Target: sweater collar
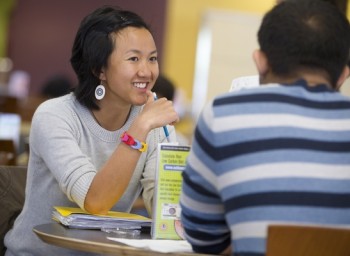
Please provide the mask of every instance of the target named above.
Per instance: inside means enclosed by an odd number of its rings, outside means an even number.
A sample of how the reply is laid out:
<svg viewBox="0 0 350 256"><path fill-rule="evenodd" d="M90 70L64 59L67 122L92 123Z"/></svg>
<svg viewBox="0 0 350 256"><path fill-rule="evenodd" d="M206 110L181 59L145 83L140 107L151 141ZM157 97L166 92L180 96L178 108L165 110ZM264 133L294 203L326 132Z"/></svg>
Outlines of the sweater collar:
<svg viewBox="0 0 350 256"><path fill-rule="evenodd" d="M79 110L78 113L79 113L79 117L87 128L97 137L104 141L111 142L116 142L124 131L128 130L132 122L139 113L141 111L141 107L139 106L134 106L132 107L128 118L125 124L119 129L115 131L109 131L100 126L97 122L93 116L92 112L86 107L79 103L77 99L75 99L75 104Z"/></svg>

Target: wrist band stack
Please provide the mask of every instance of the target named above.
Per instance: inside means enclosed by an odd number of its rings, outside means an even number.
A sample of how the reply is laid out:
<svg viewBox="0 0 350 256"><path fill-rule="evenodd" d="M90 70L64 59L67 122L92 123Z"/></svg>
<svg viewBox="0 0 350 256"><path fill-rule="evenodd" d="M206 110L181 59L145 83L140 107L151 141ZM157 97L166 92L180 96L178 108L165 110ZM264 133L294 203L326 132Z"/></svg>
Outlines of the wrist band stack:
<svg viewBox="0 0 350 256"><path fill-rule="evenodd" d="M126 132L124 132L121 136L121 141L125 143L125 144L130 146L131 148L139 150L141 152L145 152L147 149L147 143L143 142L138 141L140 140L135 139L130 135Z"/></svg>

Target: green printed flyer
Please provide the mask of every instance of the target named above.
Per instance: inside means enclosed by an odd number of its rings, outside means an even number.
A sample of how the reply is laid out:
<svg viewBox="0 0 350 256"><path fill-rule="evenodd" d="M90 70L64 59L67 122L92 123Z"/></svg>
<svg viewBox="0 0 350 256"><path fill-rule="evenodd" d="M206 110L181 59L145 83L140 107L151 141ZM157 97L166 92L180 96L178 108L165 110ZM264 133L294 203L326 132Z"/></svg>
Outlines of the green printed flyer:
<svg viewBox="0 0 350 256"><path fill-rule="evenodd" d="M170 144L159 144L158 147L157 170L156 179L154 200L152 230L152 239L170 239L179 240L183 239L183 230L180 219L180 215L181 211L179 203L182 183L182 172L186 165L186 160L190 150L190 146L182 146Z"/></svg>

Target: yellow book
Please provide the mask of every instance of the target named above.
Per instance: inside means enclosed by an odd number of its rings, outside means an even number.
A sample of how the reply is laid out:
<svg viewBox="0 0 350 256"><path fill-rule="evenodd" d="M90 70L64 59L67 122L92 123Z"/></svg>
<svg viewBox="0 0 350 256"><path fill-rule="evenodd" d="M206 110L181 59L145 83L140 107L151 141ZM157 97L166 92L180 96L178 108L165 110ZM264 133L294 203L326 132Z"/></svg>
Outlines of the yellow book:
<svg viewBox="0 0 350 256"><path fill-rule="evenodd" d="M112 228L132 228L151 227L152 219L140 215L124 212L110 211L104 215L91 214L77 207L69 207L55 206L53 213L53 219L68 227L73 228L91 229Z"/></svg>

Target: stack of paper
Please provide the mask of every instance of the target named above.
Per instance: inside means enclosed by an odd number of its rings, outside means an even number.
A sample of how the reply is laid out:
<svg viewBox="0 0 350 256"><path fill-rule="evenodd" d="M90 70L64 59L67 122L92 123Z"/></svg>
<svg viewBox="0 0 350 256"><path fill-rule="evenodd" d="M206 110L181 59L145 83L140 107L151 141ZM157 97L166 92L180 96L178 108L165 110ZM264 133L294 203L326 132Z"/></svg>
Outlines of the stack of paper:
<svg viewBox="0 0 350 256"><path fill-rule="evenodd" d="M79 208L65 207L54 207L53 215L53 219L70 228L91 229L115 228L134 229L140 229L144 227L150 227L152 223L152 219L140 215L123 212L110 211L105 215L96 215L90 214L86 212Z"/></svg>
<svg viewBox="0 0 350 256"><path fill-rule="evenodd" d="M192 253L193 251L191 245L185 240L176 240L154 239L128 239L122 238L108 237L107 235L107 239L125 244L133 247L146 249L159 252L166 253L185 253L187 252Z"/></svg>

